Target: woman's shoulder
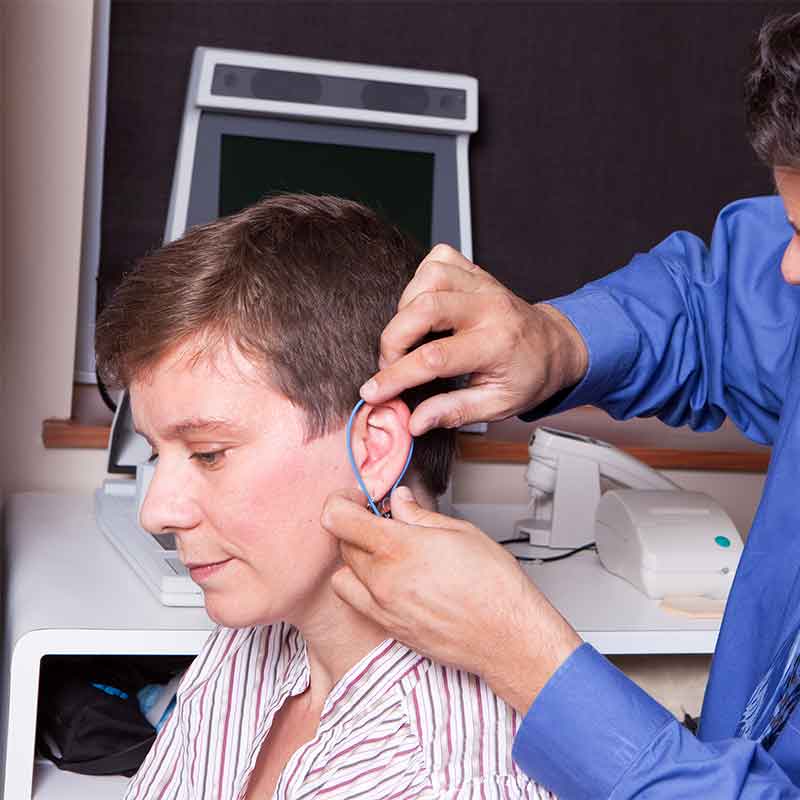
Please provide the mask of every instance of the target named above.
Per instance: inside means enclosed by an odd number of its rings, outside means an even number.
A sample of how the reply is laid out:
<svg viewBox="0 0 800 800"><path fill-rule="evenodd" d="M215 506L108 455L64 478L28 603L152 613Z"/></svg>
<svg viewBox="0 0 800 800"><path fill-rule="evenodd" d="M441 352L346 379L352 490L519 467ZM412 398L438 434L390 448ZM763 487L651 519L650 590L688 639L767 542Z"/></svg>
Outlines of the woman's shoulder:
<svg viewBox="0 0 800 800"><path fill-rule="evenodd" d="M442 726L446 723L455 726L464 727L473 725L485 735L502 728L512 739L521 723L519 714L493 692L491 688L478 676L457 668L428 661L427 669L420 670L420 680L414 690L420 700L429 706L434 719Z"/></svg>
<svg viewBox="0 0 800 800"><path fill-rule="evenodd" d="M444 796L456 798L470 797L473 790L481 797L480 787L499 782L505 787L504 797L549 797L548 793L525 776L512 760L513 741L522 721L519 714L492 691L479 676L431 661L428 668L420 672L420 678L409 696L408 711L421 738L429 768Z"/></svg>

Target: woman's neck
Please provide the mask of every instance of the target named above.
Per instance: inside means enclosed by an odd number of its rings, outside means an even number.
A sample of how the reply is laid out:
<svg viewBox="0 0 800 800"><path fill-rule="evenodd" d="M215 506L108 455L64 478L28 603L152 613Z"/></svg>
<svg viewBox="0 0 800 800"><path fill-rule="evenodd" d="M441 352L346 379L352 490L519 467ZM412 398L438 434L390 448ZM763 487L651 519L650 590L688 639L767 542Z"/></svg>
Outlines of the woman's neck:
<svg viewBox="0 0 800 800"><path fill-rule="evenodd" d="M388 637L387 632L379 625L358 612L339 598L333 591L328 576L307 600L294 618L287 621L298 629L306 642L310 673L309 704L321 711L326 699L337 682L361 659ZM408 482L418 503L424 508L436 509L436 500L411 476ZM342 563L336 563L330 570L331 575Z"/></svg>
<svg viewBox="0 0 800 800"><path fill-rule="evenodd" d="M308 704L321 710L326 699L337 682L359 661L387 637L386 631L339 599L327 580L317 594L296 618L288 621L299 630L306 644L310 673Z"/></svg>

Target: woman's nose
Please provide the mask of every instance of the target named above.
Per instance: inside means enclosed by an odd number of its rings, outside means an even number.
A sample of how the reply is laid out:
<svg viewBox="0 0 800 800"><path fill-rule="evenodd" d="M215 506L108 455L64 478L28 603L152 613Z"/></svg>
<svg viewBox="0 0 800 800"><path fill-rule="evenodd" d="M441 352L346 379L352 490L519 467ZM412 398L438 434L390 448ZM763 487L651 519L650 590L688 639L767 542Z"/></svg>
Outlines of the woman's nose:
<svg viewBox="0 0 800 800"><path fill-rule="evenodd" d="M195 527L198 521L198 508L191 496L188 481L180 476L177 469L160 457L154 466L154 470L147 485L142 487L146 492L140 508L140 524L146 530L155 535L166 534Z"/></svg>

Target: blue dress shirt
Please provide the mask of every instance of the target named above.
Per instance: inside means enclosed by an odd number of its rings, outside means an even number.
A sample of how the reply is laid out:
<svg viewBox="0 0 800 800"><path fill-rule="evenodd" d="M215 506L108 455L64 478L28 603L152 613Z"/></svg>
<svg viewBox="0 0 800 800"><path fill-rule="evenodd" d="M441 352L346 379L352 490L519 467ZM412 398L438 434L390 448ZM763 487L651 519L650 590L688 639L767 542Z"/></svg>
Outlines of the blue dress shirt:
<svg viewBox="0 0 800 800"><path fill-rule="evenodd" d="M587 644L582 645L551 678L528 711L514 744L514 757L522 769L566 800L582 798L693 798L800 798L800 714L793 710L768 751L759 743L735 735L751 695L785 645L800 629L800 331L800 288L784 283L779 264L792 233L779 197L743 200L724 208L717 221L710 248L690 233L676 233L622 269L551 303L570 318L588 345L589 367L584 379L550 413L585 404L600 406L616 419L654 415L671 425L711 431L728 416L750 439L773 446L764 493L734 581L714 657L697 738ZM544 412L538 408L525 417L533 420Z"/></svg>

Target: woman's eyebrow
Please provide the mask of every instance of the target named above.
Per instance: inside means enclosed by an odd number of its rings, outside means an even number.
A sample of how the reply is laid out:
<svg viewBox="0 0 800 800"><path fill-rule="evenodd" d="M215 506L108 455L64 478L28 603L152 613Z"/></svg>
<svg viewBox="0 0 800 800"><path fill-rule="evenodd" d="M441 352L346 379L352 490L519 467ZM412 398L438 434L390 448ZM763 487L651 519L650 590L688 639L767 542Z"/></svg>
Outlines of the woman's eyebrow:
<svg viewBox="0 0 800 800"><path fill-rule="evenodd" d="M221 432L234 435L242 432L242 426L231 420L220 418L209 418L193 417L181 420L171 424L165 429L160 437L164 440L177 439L192 434L215 433ZM134 431L145 439L150 446L155 447L148 435L134 425Z"/></svg>
<svg viewBox="0 0 800 800"><path fill-rule="evenodd" d="M164 439L179 438L188 434L217 432L222 431L229 433L237 433L241 431L241 426L232 420L221 418L206 418L192 417L170 424L163 433Z"/></svg>

